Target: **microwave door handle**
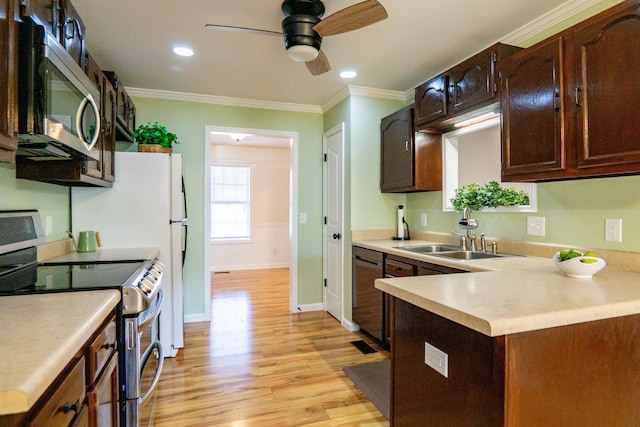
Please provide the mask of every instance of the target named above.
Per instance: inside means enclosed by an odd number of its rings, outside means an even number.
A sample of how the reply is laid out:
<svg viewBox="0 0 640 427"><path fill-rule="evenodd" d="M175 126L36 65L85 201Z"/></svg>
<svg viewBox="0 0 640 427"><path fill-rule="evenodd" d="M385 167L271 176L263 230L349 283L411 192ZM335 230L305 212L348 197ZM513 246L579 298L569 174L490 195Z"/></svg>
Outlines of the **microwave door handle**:
<svg viewBox="0 0 640 427"><path fill-rule="evenodd" d="M91 94L87 94L87 95L81 102L76 115L76 126L78 133L79 138L87 145L90 151L97 142L100 135L101 127L101 120L99 110L97 105ZM86 140L82 130L82 113L85 108L87 103L92 107L94 114L96 118L96 124L95 128L94 133L89 144Z"/></svg>

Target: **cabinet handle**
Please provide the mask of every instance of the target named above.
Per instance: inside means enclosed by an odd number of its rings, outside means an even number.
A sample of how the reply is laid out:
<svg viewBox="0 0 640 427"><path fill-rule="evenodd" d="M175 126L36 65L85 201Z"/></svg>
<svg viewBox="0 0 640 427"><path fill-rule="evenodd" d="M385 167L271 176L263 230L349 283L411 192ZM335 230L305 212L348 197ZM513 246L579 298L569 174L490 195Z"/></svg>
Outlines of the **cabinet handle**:
<svg viewBox="0 0 640 427"><path fill-rule="evenodd" d="M76 413L76 414L79 413L80 405L80 400L77 400L74 404L69 403L65 403L60 409L62 412L66 414L72 411Z"/></svg>
<svg viewBox="0 0 640 427"><path fill-rule="evenodd" d="M114 343L107 343L102 345L102 348L107 350L112 349L116 349L117 345L116 342L112 342Z"/></svg>
<svg viewBox="0 0 640 427"><path fill-rule="evenodd" d="M405 151L408 152L409 152L409 143L408 139L405 143Z"/></svg>
<svg viewBox="0 0 640 427"><path fill-rule="evenodd" d="M553 107L555 111L559 111L560 109L560 95L557 91L554 96Z"/></svg>
<svg viewBox="0 0 640 427"><path fill-rule="evenodd" d="M581 106L582 104L582 87L577 86L575 90L575 102L577 106Z"/></svg>

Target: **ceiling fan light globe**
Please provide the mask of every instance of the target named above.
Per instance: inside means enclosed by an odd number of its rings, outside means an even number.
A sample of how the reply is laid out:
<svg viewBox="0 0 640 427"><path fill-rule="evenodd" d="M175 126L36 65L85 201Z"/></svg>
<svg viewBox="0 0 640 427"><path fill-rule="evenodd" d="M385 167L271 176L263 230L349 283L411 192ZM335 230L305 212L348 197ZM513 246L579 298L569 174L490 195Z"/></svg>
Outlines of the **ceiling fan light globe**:
<svg viewBox="0 0 640 427"><path fill-rule="evenodd" d="M313 60L318 57L319 51L315 47L306 45L295 45L291 46L287 49L287 53L290 59L299 62L308 62Z"/></svg>

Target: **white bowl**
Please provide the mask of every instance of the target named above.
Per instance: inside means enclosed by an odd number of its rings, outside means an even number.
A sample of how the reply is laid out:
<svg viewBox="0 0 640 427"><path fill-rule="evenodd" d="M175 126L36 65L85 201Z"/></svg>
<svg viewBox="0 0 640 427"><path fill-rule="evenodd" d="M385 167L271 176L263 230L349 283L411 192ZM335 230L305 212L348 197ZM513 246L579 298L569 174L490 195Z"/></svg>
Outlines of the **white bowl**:
<svg viewBox="0 0 640 427"><path fill-rule="evenodd" d="M603 259L591 256L581 256L569 259L570 260L560 261L560 255L558 251L553 258L554 263L566 276L580 278L590 278L595 274L605 267L606 263ZM594 262L588 263L583 262L583 260L595 260Z"/></svg>

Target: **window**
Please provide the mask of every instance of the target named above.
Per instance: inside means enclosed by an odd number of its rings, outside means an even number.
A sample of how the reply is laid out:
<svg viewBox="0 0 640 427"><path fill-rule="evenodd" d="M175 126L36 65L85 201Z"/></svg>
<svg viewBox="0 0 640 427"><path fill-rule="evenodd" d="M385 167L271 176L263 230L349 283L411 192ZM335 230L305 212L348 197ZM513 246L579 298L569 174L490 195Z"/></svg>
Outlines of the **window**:
<svg viewBox="0 0 640 427"><path fill-rule="evenodd" d="M251 168L247 166L221 166L213 165L211 169L211 239L240 240L250 238L250 194Z"/></svg>

